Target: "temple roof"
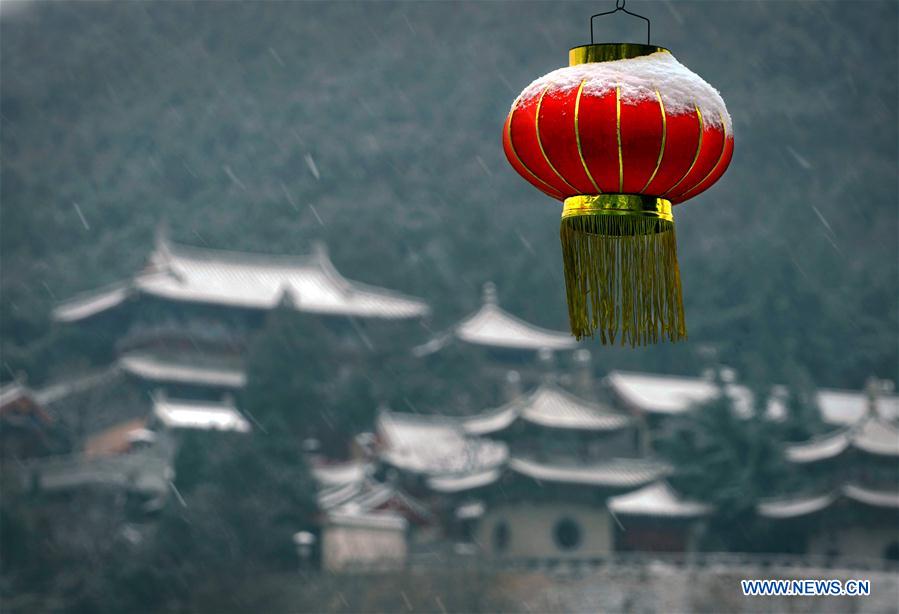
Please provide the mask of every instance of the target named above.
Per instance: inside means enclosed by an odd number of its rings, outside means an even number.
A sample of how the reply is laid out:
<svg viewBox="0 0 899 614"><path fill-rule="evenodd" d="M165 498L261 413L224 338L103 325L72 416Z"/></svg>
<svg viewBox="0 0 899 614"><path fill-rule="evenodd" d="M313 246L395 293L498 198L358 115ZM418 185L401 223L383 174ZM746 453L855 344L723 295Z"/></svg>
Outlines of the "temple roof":
<svg viewBox="0 0 899 614"><path fill-rule="evenodd" d="M533 351L544 349L557 350L575 349L577 342L569 333L547 329L529 323L503 310L498 303L495 285L487 282L484 287L482 305L480 309L453 327L451 332L435 339L415 349L415 355L423 356L438 351L454 338L467 343L489 347Z"/></svg>
<svg viewBox="0 0 899 614"><path fill-rule="evenodd" d="M843 491L845 496L852 500L872 506L894 509L899 509L899 492L877 490L855 484L845 484Z"/></svg>
<svg viewBox="0 0 899 614"><path fill-rule="evenodd" d="M417 523L430 521L433 515L424 504L393 484L376 481L370 477L367 463L351 462L338 465L320 465L312 469L313 476L319 486L317 497L319 508L329 513L354 515L390 512L401 512L404 518Z"/></svg>
<svg viewBox="0 0 899 614"><path fill-rule="evenodd" d="M717 387L714 381L705 378L613 371L608 375L607 380L617 395L623 400L634 407L647 413L665 415L674 415L686 413L692 405L710 400L717 394ZM868 414L869 399L866 393L857 391L818 389L817 400L823 421L833 425L852 425ZM738 412L742 415L749 415L752 410L752 394L746 387L728 383L725 388L734 401ZM899 395L883 395L877 399L877 409L880 415L888 419L899 419ZM773 419L782 419L787 412L782 399L786 392L782 387L778 387L780 394L775 394L768 404L767 415Z"/></svg>
<svg viewBox="0 0 899 614"><path fill-rule="evenodd" d="M246 432L251 430L250 424L232 404L192 400L176 400L158 396L154 398L153 415L166 427L174 429L191 429Z"/></svg>
<svg viewBox="0 0 899 614"><path fill-rule="evenodd" d="M550 482L624 488L641 486L653 482L669 472L669 468L665 465L653 461L641 459L615 459L598 462L586 462L575 464L556 464L517 457L512 457L508 463L509 470L541 482Z"/></svg>
<svg viewBox="0 0 899 614"><path fill-rule="evenodd" d="M841 500L849 500L873 507L893 509L899 509L899 492L879 490L857 484L847 483L839 491L818 495L810 495L766 501L758 504L757 509L759 515L774 519L783 519L803 516L823 510Z"/></svg>
<svg viewBox="0 0 899 614"><path fill-rule="evenodd" d="M784 450L785 458L789 461L800 464L820 461L838 456L849 447L851 440L851 432L847 430L843 430L815 438L803 442L787 445Z"/></svg>
<svg viewBox="0 0 899 614"><path fill-rule="evenodd" d="M830 493L821 495L806 496L765 501L758 504L757 509L758 514L764 517L775 519L783 519L803 516L817 512L830 506L838 499L837 495Z"/></svg>
<svg viewBox="0 0 899 614"><path fill-rule="evenodd" d="M199 364L195 362L175 361L159 356L140 353L133 353L122 356L119 360L119 364L122 370L138 378L152 382L186 384L233 389L242 389L246 383L246 377L243 371L235 368Z"/></svg>
<svg viewBox="0 0 899 614"><path fill-rule="evenodd" d="M430 477L427 482L428 487L432 490L443 493L453 493L465 491L487 486L496 482L502 475L502 469L498 467L482 471L478 471L461 474L447 475Z"/></svg>
<svg viewBox="0 0 899 614"><path fill-rule="evenodd" d="M870 454L885 456L899 457L899 428L878 416L874 416L861 422L853 434L852 445L856 448Z"/></svg>
<svg viewBox="0 0 899 614"><path fill-rule="evenodd" d="M54 312L56 320L69 322L84 319L116 306L133 294L144 294L174 301L193 302L254 309L272 309L286 299L299 311L314 313L372 318L398 319L420 317L428 314L429 308L423 301L395 292L345 279L335 268L321 243L308 256L280 256L199 248L172 244L161 236L145 270L127 281L76 297L59 305Z"/></svg>
<svg viewBox="0 0 899 614"><path fill-rule="evenodd" d="M464 419L463 426L466 432L476 435L484 435L504 430L518 419L544 427L596 431L616 430L629 426L634 421L631 417L620 413L602 405L584 400L550 383L545 383L534 391L499 408Z"/></svg>
<svg viewBox="0 0 899 614"><path fill-rule="evenodd" d="M381 410L377 416L376 430L379 440L379 451L381 460L393 466L414 473L425 474L430 476L463 474L495 467L506 460L508 452L504 444L466 435L459 423L454 420L437 416L427 416Z"/></svg>
<svg viewBox="0 0 899 614"><path fill-rule="evenodd" d="M675 518L690 518L702 516L711 512L711 506L701 503L683 499L664 481L658 481L635 491L609 498L607 502L608 507L614 514L645 516L657 516Z"/></svg>
<svg viewBox="0 0 899 614"><path fill-rule="evenodd" d="M899 428L877 415L863 419L853 427L803 442L788 445L785 449L785 458L796 463L810 463L836 457L849 447L854 448L873 455L899 457Z"/></svg>

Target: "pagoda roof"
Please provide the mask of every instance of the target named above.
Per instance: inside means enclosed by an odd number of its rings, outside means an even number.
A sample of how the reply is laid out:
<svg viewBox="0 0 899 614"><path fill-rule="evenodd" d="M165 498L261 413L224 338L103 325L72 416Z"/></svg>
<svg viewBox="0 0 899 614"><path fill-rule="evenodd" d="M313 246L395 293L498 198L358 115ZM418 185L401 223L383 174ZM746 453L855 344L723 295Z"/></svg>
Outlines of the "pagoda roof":
<svg viewBox="0 0 899 614"><path fill-rule="evenodd" d="M461 474L496 467L505 461L508 455L507 447L503 443L468 436L457 421L443 417L394 412L382 408L377 417L376 430L378 436L381 460L390 465L409 472L431 476Z"/></svg>
<svg viewBox="0 0 899 614"><path fill-rule="evenodd" d="M804 516L818 512L827 508L841 500L849 500L876 508L899 509L899 492L892 490L882 490L856 484L847 483L840 489L834 492L823 494L788 497L762 502L757 505L757 511L761 516L773 519L784 519Z"/></svg>
<svg viewBox="0 0 899 614"><path fill-rule="evenodd" d="M352 479L341 484L330 483L321 479L334 477L325 475L318 471L313 470L313 476L321 487L317 497L319 508L329 513L338 513L354 515L389 512L399 512L408 520L419 522L426 522L432 519L431 511L421 502L393 484L376 481L366 474L355 480L357 475L342 477L352 477Z"/></svg>
<svg viewBox="0 0 899 614"><path fill-rule="evenodd" d="M662 480L628 493L609 498L607 502L608 507L614 514L627 515L678 518L693 518L706 515L711 512L712 507L706 504L681 498L670 486L667 482Z"/></svg>
<svg viewBox="0 0 899 614"><path fill-rule="evenodd" d="M758 514L764 517L774 519L785 519L809 515L830 507L838 498L838 494L829 493L820 495L801 496L792 498L783 498L761 502L756 507Z"/></svg>
<svg viewBox="0 0 899 614"><path fill-rule="evenodd" d="M0 387L0 417L9 418L16 416L35 416L40 423L49 424L53 422L53 418L45 410L36 393L23 383L19 381L13 381Z"/></svg>
<svg viewBox="0 0 899 614"><path fill-rule="evenodd" d="M135 294L131 279L111 284L95 290L79 294L72 298L59 304L53 311L53 316L55 320L66 323L80 321L114 308L118 306Z"/></svg>
<svg viewBox="0 0 899 614"><path fill-rule="evenodd" d="M250 424L236 408L229 403L189 400L177 400L158 396L154 398L153 411L154 416L166 427L174 429L187 429L231 431L246 433L251 430Z"/></svg>
<svg viewBox="0 0 899 614"><path fill-rule="evenodd" d="M862 486L855 484L845 484L843 492L846 497L852 500L875 507L895 509L899 509L899 492L893 491L885 491Z"/></svg>
<svg viewBox="0 0 899 614"><path fill-rule="evenodd" d="M541 482L548 482L622 488L633 488L653 482L669 472L669 467L654 461L642 459L615 459L591 463L565 464L556 464L518 457L512 457L508 463L509 470Z"/></svg>
<svg viewBox="0 0 899 614"><path fill-rule="evenodd" d="M888 422L879 416L872 416L861 422L853 433L852 442L853 447L871 454L884 456L899 457L899 429L893 424Z"/></svg>
<svg viewBox="0 0 899 614"><path fill-rule="evenodd" d="M153 382L186 384L233 389L242 389L246 383L246 375L242 370L228 367L198 364L194 362L178 361L150 354L138 353L131 353L123 356L119 359L119 364L123 371L141 379Z"/></svg>
<svg viewBox="0 0 899 614"><path fill-rule="evenodd" d="M547 329L527 322L502 309L498 303L495 285L491 282L484 285L482 305L478 310L454 326L450 331L412 350L417 356L424 356L440 350L454 339L470 344L487 347L529 351L538 351L542 349L557 350L569 350L577 347L577 342L569 333Z"/></svg>
<svg viewBox="0 0 899 614"><path fill-rule="evenodd" d="M836 457L845 450L851 447L873 455L899 457L899 428L878 416L869 416L854 426L840 431L803 442L787 445L785 449L785 456L789 461L800 464L814 462Z"/></svg>
<svg viewBox="0 0 899 614"><path fill-rule="evenodd" d="M220 250L173 244L161 236L145 270L127 281L76 297L59 305L53 313L58 321L70 322L84 319L116 306L133 294L144 294L172 301L201 303L252 309L271 309L286 301L299 311L313 313L369 318L401 319L421 317L429 314L429 307L422 301L396 292L346 279L334 267L323 244L318 244L311 254L304 256L282 256Z"/></svg>
<svg viewBox="0 0 899 614"><path fill-rule="evenodd" d="M716 382L706 378L613 371L607 377L608 382L619 397L630 405L646 413L661 415L677 415L687 413L693 405L710 400L718 393ZM817 400L823 421L834 426L848 426L858 422L868 414L869 399L865 392L828 389L818 389ZM751 391L743 385L725 384L725 391L731 396L740 415L751 415L753 400ZM877 408L880 415L890 420L899 419L899 395L883 395L877 399ZM782 419L786 414L784 399L787 390L780 385L767 405L766 414L771 419Z"/></svg>
<svg viewBox="0 0 899 614"><path fill-rule="evenodd" d="M482 471L478 471L462 474L446 475L430 477L427 482L428 487L434 491L448 494L466 491L487 486L494 483L499 480L503 472L501 468L497 467Z"/></svg>
<svg viewBox="0 0 899 614"><path fill-rule="evenodd" d="M850 446L852 435L850 430L846 429L798 443L789 444L785 447L784 454L786 459L791 462L801 464L821 461L839 456Z"/></svg>
<svg viewBox="0 0 899 614"><path fill-rule="evenodd" d="M504 430L517 420L522 420L542 427L594 431L607 431L625 428L633 423L633 418L600 404L584 400L564 390L552 383L546 382L529 394L514 400L504 406L464 419L463 426L466 432L476 435L484 435Z"/></svg>

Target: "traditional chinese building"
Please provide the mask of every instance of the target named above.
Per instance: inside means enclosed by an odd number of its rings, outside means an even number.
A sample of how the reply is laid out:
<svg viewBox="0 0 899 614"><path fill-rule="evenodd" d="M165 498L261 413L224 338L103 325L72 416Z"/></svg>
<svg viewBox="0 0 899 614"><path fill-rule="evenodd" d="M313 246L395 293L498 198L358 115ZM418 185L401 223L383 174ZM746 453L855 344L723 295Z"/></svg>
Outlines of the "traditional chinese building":
<svg viewBox="0 0 899 614"><path fill-rule="evenodd" d="M451 344L465 344L486 350L493 358L505 363L533 360L539 350L561 351L571 350L577 347L577 342L569 333L547 329L527 322L501 308L495 283L487 282L483 288L481 307L445 332L435 337L425 344L414 349L415 356L423 357L439 351Z"/></svg>
<svg viewBox="0 0 899 614"><path fill-rule="evenodd" d="M195 396L199 393L215 396L244 387L243 357L250 334L262 326L267 313L280 305L317 317L344 340L349 351L360 343L376 347L371 338L396 338L399 329L428 315L430 309L423 301L381 288L346 279L334 267L323 244L317 244L309 256L276 256L208 249L171 243L162 231L144 269L125 281L74 297L56 307L53 315L57 322L117 331L116 347L122 369L151 388L163 386L180 396Z"/></svg>
<svg viewBox="0 0 899 614"><path fill-rule="evenodd" d="M789 445L785 450L785 458L795 466L803 487L794 494L763 503L759 507L759 513L781 530L788 530L797 537L793 547L797 550L813 555L849 558L885 558L899 561L899 426L888 417L892 411L892 399L880 397L869 390L867 412L858 422L810 440Z"/></svg>

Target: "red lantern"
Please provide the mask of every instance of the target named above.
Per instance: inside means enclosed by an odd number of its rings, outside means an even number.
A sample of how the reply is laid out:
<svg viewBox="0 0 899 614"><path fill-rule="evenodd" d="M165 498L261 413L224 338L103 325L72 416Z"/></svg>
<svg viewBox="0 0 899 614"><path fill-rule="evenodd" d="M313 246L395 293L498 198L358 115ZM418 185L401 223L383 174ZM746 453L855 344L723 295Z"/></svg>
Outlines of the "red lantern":
<svg viewBox="0 0 899 614"><path fill-rule="evenodd" d="M719 92L678 62L665 48L638 44L591 44L570 49L569 65L532 82L515 101L504 126L503 143L508 161L521 176L546 194L563 202L561 235L571 330L578 339L598 333L603 343L614 343L618 336L632 345L686 337L676 251L672 207L706 190L719 179L729 165L733 151L732 123Z"/></svg>

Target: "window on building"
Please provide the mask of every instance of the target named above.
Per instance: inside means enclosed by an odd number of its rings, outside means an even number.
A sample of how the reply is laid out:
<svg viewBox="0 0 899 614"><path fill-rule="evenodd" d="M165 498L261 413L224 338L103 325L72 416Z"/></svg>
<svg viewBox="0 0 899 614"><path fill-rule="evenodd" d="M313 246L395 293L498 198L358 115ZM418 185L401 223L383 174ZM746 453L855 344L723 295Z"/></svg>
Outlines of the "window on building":
<svg viewBox="0 0 899 614"><path fill-rule="evenodd" d="M569 550L576 548L581 544L582 538L582 533L580 525L574 520L570 518L563 518L556 523L553 534L555 542L560 549Z"/></svg>
<svg viewBox="0 0 899 614"><path fill-rule="evenodd" d="M510 532L508 524L505 520L500 520L493 527L492 539L494 551L499 552L503 552L507 550L510 537Z"/></svg>

